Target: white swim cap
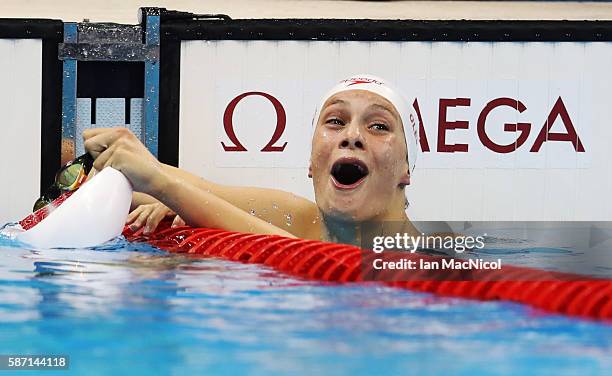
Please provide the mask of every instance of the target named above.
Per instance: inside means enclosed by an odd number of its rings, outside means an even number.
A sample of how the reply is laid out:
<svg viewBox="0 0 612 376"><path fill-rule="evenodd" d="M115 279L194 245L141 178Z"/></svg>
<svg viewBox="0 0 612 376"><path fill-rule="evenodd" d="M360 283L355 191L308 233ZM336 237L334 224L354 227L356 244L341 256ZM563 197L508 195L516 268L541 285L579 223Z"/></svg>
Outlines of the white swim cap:
<svg viewBox="0 0 612 376"><path fill-rule="evenodd" d="M313 120L313 130L318 122L321 110L326 101L334 95L340 92L352 90L365 90L377 94L391 102L400 116L403 125L407 150L407 156L410 174L414 170L417 157L419 137L419 125L417 115L412 103L398 90L385 80L376 76L365 74L359 74L350 77L341 81L328 92L323 98L316 110Z"/></svg>

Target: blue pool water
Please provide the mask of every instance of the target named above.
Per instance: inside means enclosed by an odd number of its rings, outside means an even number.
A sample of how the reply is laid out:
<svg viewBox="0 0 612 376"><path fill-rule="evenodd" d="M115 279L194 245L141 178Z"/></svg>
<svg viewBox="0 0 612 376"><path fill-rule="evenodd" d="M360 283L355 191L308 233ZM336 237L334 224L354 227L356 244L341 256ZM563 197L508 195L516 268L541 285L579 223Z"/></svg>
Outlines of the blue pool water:
<svg viewBox="0 0 612 376"><path fill-rule="evenodd" d="M548 314L522 305L502 302L478 302L447 298L371 285L328 285L292 279L264 267L209 259L193 260L159 251L146 246L119 241L102 249L33 251L20 248L6 238L0 238L0 354L62 354L70 356L70 374L172 374L317 375L321 374L356 375L391 374L448 375L609 375L612 371L612 325Z"/></svg>

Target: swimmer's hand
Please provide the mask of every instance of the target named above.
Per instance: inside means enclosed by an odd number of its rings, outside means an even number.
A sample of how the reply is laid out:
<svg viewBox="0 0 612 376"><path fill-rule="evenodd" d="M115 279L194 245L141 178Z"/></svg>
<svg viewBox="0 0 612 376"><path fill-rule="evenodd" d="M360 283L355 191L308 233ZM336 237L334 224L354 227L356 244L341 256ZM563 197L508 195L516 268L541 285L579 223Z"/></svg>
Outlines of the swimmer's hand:
<svg viewBox="0 0 612 376"><path fill-rule="evenodd" d="M182 226L186 223L173 211L161 203L153 203L151 204L146 204L140 205L129 214L126 222L132 231L136 231L144 226L143 234L146 235L153 233L163 218L175 216L171 227Z"/></svg>
<svg viewBox="0 0 612 376"><path fill-rule="evenodd" d="M85 149L95 158L93 167L99 171L108 166L112 167L122 172L132 184L135 191L147 193L160 193L163 189L164 184L167 180L167 176L163 170L162 165L148 150L132 132L125 128L96 128L83 131Z"/></svg>

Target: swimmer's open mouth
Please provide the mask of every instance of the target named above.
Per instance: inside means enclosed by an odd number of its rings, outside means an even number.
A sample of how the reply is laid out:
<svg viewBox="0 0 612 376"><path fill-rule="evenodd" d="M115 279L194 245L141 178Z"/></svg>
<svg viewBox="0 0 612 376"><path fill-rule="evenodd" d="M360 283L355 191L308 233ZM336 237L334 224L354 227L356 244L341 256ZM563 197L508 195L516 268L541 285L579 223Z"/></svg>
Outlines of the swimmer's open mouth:
<svg viewBox="0 0 612 376"><path fill-rule="evenodd" d="M331 173L334 183L338 188L345 189L352 189L359 185L367 176L369 172L367 166L361 161L357 159L340 159L332 166Z"/></svg>

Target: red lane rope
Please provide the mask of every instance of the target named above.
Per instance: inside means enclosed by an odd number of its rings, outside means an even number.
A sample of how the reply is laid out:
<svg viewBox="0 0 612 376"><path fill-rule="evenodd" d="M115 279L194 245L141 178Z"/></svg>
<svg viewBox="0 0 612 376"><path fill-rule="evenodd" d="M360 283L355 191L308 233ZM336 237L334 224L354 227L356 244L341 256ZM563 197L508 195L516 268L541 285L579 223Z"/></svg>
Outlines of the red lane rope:
<svg viewBox="0 0 612 376"><path fill-rule="evenodd" d="M285 238L281 236L246 234L212 229L181 227L169 228L169 223L162 222L161 227L153 234L144 237L141 230L133 233L126 227L124 234L129 241L144 242L173 253L187 253L196 257L216 257L228 260L265 265L292 276L308 279L333 282L357 282L369 280L368 276L372 271L372 259L380 256L353 246L309 240ZM503 300L521 303L552 312L603 320L612 320L612 281L582 276L521 267L505 266L500 270L485 270L473 272L458 270L443 275L429 270L412 270L406 280L397 279L407 274L394 271L378 274L378 280L385 285L448 296L484 300ZM441 257L402 253L392 255L388 260L400 257L415 260L424 259L430 261Z"/></svg>
<svg viewBox="0 0 612 376"><path fill-rule="evenodd" d="M127 226L123 233L129 241L144 242L172 253L184 253L197 257L216 257L234 261L266 265L289 275L307 279L341 283L371 281L373 270L372 261L380 256L353 246L309 240L287 238L275 235L246 234L213 229L183 227L171 228L169 221L163 221L156 232L144 237L141 230L134 233ZM552 312L608 321L612 320L612 280L520 267L505 266L500 270L489 270L471 271L459 270L444 272L417 269L409 272L387 271L376 274L376 280L389 286L455 297L483 300L503 300L521 303ZM395 252L385 255L385 261L393 261L402 258L417 261L422 260L429 261L440 260L440 257ZM26 231L39 223L49 212L46 206L19 222ZM58 207L70 194L65 194L52 203Z"/></svg>

